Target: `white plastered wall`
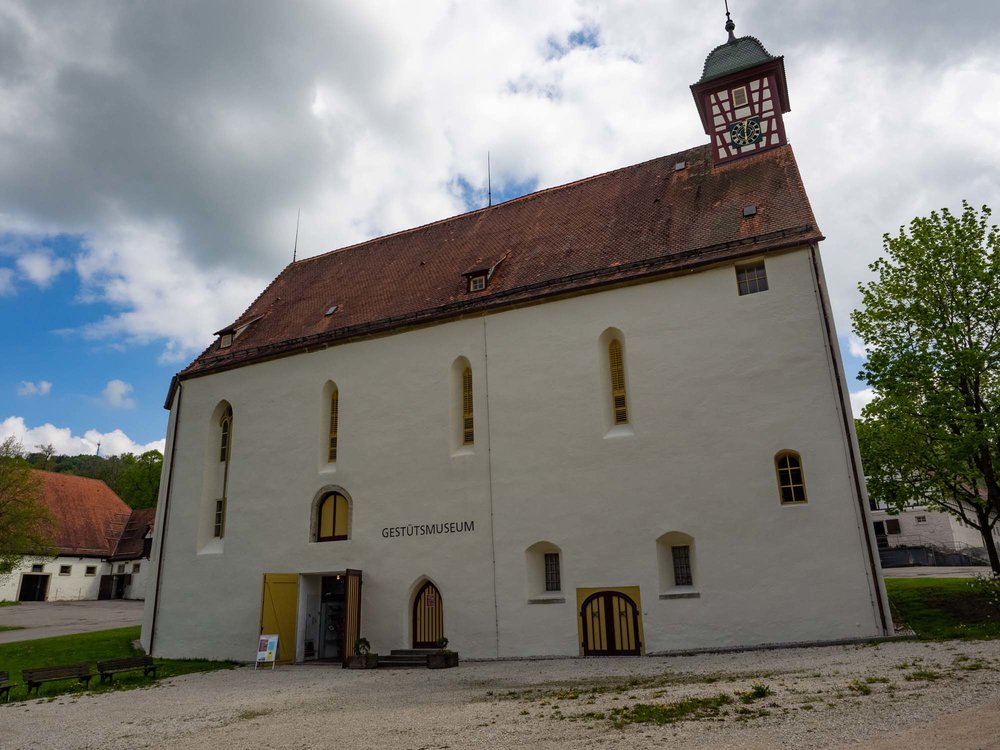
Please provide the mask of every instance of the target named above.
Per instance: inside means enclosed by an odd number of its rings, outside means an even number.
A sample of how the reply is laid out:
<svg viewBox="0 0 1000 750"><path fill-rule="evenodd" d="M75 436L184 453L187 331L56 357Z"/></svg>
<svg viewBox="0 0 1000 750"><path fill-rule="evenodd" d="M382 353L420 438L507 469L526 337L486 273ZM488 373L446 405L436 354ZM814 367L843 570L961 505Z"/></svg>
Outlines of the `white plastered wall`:
<svg viewBox="0 0 1000 750"><path fill-rule="evenodd" d="M449 645L468 657L579 653L575 588L640 586L646 652L670 649L864 637L882 634L876 604L882 581L868 566L864 525L870 522L853 486L842 410L808 250L767 257L770 292L739 297L732 266L414 330L184 381L176 455L169 520L157 517L156 530L167 529L155 650L158 655L248 659L254 653L264 572L311 574L357 568L364 572L362 631L377 652L409 646L410 603L416 581L426 575L441 589ZM234 422L226 538L222 554L197 554L205 458L217 436L210 416L223 398L233 406ZM599 336L612 326L624 334L631 430L607 430ZM697 598L661 600L656 540L670 530L694 537ZM330 484L345 488L354 502L350 541L309 543L309 509L317 491ZM450 368L458 356L467 357L473 370L476 439L473 451L453 452ZM564 602L529 603L526 549L543 540L560 548ZM795 449L803 458L809 503L795 508L779 504L772 457L781 449ZM321 390L332 379L340 392L339 452L335 470L319 461L315 443L326 417ZM384 538L383 528L472 521L472 532ZM153 598L148 595L143 638L148 638Z"/></svg>
<svg viewBox="0 0 1000 750"><path fill-rule="evenodd" d="M99 559L71 556L59 556L54 558L34 557L25 556L17 569L8 575L0 576L0 601L17 601L23 574L33 574L32 565L42 565L42 573L49 576L46 601L97 600L101 576L111 572L109 564ZM68 575L59 573L64 566L69 566L70 571ZM96 572L89 577L86 573L88 567L93 567Z"/></svg>

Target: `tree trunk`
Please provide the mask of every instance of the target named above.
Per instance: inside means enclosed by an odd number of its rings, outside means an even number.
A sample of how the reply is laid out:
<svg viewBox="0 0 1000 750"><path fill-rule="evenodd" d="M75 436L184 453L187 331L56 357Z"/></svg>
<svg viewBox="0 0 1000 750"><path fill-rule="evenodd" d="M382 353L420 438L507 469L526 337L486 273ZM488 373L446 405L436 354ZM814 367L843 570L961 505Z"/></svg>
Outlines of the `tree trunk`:
<svg viewBox="0 0 1000 750"><path fill-rule="evenodd" d="M1000 559L990 525L990 513L977 505L975 508L980 530L988 556L991 569L996 575L1000 575Z"/></svg>

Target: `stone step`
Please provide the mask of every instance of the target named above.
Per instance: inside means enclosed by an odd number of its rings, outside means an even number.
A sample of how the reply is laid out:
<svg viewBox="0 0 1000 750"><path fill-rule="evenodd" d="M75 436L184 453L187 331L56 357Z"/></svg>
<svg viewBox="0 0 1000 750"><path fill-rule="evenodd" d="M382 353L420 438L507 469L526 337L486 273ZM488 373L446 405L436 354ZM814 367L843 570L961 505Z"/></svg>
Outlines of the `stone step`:
<svg viewBox="0 0 1000 750"><path fill-rule="evenodd" d="M380 656L378 663L378 668L427 668L427 656L416 656L412 655L406 656L391 655L389 656Z"/></svg>

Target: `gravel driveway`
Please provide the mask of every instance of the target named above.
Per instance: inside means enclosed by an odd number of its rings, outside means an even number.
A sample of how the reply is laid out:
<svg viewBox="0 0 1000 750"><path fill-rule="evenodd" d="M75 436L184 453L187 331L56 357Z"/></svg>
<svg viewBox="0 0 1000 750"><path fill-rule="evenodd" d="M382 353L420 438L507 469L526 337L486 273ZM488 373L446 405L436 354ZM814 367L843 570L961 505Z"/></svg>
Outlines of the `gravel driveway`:
<svg viewBox="0 0 1000 750"><path fill-rule="evenodd" d="M23 630L0 631L0 643L6 643L137 625L141 624L144 602L137 600L108 600L104 601L78 601L22 602L19 606L0 607L0 625L19 627Z"/></svg>
<svg viewBox="0 0 1000 750"><path fill-rule="evenodd" d="M809 648L682 657L606 658L467 663L453 670L348 670L319 666L282 667L272 672L245 668L173 678L148 689L93 695L78 695L0 706L0 743L4 748L125 749L279 748L283 750L336 747L397 749L662 747L666 744L686 748L837 748L855 745L882 750L947 747L951 750L1000 747L1000 641L894 642L873 646ZM631 723L616 729L609 717L628 707L748 691L754 683L767 684L772 694L746 704L734 699L715 716L663 725Z"/></svg>

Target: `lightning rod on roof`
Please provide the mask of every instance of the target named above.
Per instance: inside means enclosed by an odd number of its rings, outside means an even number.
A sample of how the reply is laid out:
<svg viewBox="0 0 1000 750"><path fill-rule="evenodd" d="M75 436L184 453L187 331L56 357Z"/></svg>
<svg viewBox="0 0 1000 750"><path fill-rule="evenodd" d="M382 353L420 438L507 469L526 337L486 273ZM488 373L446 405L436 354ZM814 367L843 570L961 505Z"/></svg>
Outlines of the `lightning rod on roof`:
<svg viewBox="0 0 1000 750"><path fill-rule="evenodd" d="M491 181L491 170L490 153L488 150L488 206L492 206Z"/></svg>
<svg viewBox="0 0 1000 750"><path fill-rule="evenodd" d="M100 456L100 452L101 442L99 441L97 445L97 447L95 455L99 457Z"/></svg>
<svg viewBox="0 0 1000 750"><path fill-rule="evenodd" d="M297 214L297 218L295 236L293 247L293 264L296 260L297 254L297 241L299 230L299 224L301 209L299 209Z"/></svg>

